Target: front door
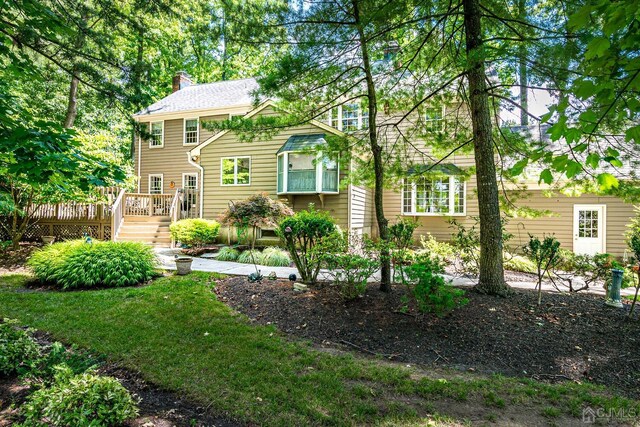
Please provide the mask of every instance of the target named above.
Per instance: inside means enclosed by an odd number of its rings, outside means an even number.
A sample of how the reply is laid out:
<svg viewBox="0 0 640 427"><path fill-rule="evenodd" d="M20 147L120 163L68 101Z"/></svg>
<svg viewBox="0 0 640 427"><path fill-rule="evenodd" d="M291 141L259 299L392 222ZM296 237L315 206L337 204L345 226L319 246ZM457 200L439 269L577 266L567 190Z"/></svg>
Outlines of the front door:
<svg viewBox="0 0 640 427"><path fill-rule="evenodd" d="M606 205L574 205L574 223L573 230L574 238L573 251L577 254L594 255L598 253L605 253Z"/></svg>

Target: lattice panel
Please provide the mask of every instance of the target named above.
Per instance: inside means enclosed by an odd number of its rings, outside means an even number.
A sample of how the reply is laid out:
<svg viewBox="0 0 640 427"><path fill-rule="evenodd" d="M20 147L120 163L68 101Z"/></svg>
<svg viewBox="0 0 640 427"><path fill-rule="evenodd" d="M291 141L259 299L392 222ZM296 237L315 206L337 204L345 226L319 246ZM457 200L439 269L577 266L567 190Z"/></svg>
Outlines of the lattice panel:
<svg viewBox="0 0 640 427"><path fill-rule="evenodd" d="M51 234L50 226L47 224L36 224L38 223L29 225L22 239L25 241L41 241L42 236L52 235Z"/></svg>
<svg viewBox="0 0 640 427"><path fill-rule="evenodd" d="M64 240L81 238L86 233L93 238L99 238L99 225L89 225L67 224L56 224L53 226L54 234L58 240Z"/></svg>
<svg viewBox="0 0 640 427"><path fill-rule="evenodd" d="M102 239L106 241L112 240L111 239L112 237L112 233L111 226L103 226L103 235Z"/></svg>

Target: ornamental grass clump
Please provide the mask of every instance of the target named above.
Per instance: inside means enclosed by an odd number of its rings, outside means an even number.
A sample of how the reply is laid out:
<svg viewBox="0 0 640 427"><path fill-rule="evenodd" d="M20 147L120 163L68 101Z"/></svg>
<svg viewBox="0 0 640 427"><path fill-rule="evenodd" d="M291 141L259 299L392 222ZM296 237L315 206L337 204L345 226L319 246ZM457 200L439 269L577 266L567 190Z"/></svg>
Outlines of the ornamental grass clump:
<svg viewBox="0 0 640 427"><path fill-rule="evenodd" d="M237 261L240 253L237 249L229 247L224 247L219 250L219 251L216 257L216 260L223 261Z"/></svg>
<svg viewBox="0 0 640 427"><path fill-rule="evenodd" d="M136 285L151 279L154 275L156 258L152 248L141 243L129 242L107 242L95 241L88 243L80 241L58 243L44 247L33 254L27 263L39 281L64 289L71 289L105 287L119 287Z"/></svg>
<svg viewBox="0 0 640 427"><path fill-rule="evenodd" d="M246 250L239 254L237 261L238 263L255 264L263 265L263 255L260 251L256 250Z"/></svg>
<svg viewBox="0 0 640 427"><path fill-rule="evenodd" d="M180 243L189 247L198 247L215 243L217 237L220 229L220 225L217 221L197 218L193 219L184 219L176 222L170 225L170 230L172 238Z"/></svg>
<svg viewBox="0 0 640 427"><path fill-rule="evenodd" d="M284 250L280 248L276 247L268 247L263 250L262 255L262 265L266 266L281 267L286 267L290 266L292 262L291 258L288 253Z"/></svg>

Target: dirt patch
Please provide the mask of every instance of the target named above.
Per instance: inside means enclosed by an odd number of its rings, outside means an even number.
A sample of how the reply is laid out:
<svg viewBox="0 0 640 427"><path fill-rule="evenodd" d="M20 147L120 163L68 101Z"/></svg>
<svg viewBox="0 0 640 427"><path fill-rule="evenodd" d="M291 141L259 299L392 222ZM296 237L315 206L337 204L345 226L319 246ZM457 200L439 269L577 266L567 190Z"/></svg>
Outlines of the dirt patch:
<svg viewBox="0 0 640 427"><path fill-rule="evenodd" d="M13 273L23 273L27 272L25 265L28 258L34 250L42 246L43 244L22 242L17 250L9 249L2 251L0 249L0 274Z"/></svg>
<svg viewBox="0 0 640 427"><path fill-rule="evenodd" d="M251 284L243 277L233 277L219 283L215 290L219 298L257 322L276 325L281 331L319 343L343 346L368 354L381 355L391 360L420 365L449 367L485 373L499 373L512 376L524 376L546 381L585 380L612 387L631 397L640 397L640 323L637 316L631 321L626 320L626 311L605 306L601 296L544 293L542 306L537 306L535 292L518 290L511 298L499 298L468 292L469 304L441 318L430 315L418 316L400 311L404 290L397 286L391 294L379 292L376 284L370 284L365 297L345 303L334 286L322 285L301 293L293 291L290 281L282 280Z"/></svg>

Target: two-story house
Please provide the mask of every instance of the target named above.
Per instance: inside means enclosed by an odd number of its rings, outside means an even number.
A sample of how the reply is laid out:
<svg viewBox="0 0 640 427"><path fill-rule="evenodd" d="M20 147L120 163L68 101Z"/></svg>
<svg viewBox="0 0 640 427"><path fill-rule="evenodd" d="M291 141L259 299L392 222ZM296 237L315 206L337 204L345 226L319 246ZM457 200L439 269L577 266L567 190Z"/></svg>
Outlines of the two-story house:
<svg viewBox="0 0 640 427"><path fill-rule="evenodd" d="M277 114L272 100L255 101L253 94L258 85L254 78L193 85L185 73L178 73L173 79L173 93L134 115L135 120L148 129L149 138L137 137L135 168L138 179L138 193L158 196L153 209L161 216L217 218L231 201L244 199L255 193L266 192L272 197L283 199L295 210L306 209L310 203L329 212L343 229L375 236L377 231L373 207L372 190L361 186L340 184L352 165L339 164L329 153L317 157L309 153L309 147L322 147L328 135L360 130L368 125L368 118L357 105L344 105L332 111L326 122L312 120L303 125L287 128L264 140L244 142L231 130L215 132L207 129L206 122L241 116L249 118ZM543 187L533 183L526 199L520 202L532 208L552 212L552 216L537 218L513 218L507 227L523 245L529 234L555 234L564 248L588 254L607 252L621 256L625 252L624 233L626 225L633 214L633 206L613 197L593 195L571 197L555 194L548 198ZM474 165L473 156L454 154L442 166L444 174L438 178L412 177L410 171L397 190L385 190L385 215L391 220L400 216L416 217L421 222L417 235L431 234L440 240L449 240L452 232L448 220L453 218L470 226L478 214L475 175L463 181L456 171ZM429 119L437 126L445 112L429 111ZM171 199L179 201L173 204L179 212L170 212ZM136 213L135 200L128 209L131 215ZM263 237L272 236L272 231L263 229Z"/></svg>

